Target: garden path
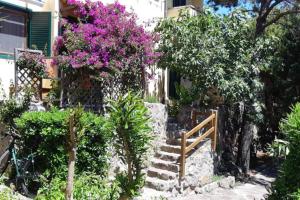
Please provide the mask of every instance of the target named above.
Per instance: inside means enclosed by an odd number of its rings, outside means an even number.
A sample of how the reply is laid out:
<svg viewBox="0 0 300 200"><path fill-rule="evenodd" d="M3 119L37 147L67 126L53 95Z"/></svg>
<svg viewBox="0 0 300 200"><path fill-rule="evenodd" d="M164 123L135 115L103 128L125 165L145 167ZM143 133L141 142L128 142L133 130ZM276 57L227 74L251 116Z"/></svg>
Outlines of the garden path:
<svg viewBox="0 0 300 200"><path fill-rule="evenodd" d="M192 195L188 195L184 197L170 198L170 200L260 200L265 198L268 193L267 189L270 185L275 179L276 175L276 170L273 168L267 168L260 171L254 171L251 176L248 182L244 183L237 182L235 187L231 189L227 189L219 188L209 193L203 194Z"/></svg>

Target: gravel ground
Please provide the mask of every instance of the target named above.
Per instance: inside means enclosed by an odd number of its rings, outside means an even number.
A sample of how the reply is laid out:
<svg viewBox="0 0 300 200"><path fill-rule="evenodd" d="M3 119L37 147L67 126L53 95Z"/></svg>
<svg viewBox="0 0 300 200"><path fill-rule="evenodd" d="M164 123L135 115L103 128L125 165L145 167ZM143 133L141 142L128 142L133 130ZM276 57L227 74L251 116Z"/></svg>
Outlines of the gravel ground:
<svg viewBox="0 0 300 200"><path fill-rule="evenodd" d="M250 180L246 183L243 183L237 182L235 187L231 189L225 189L219 188L211 192L212 193L194 195L190 195L183 197L174 198L170 198L170 200L258 200L265 199L265 198L268 193L267 189L270 185L275 179L276 175L276 171L277 170L268 168L259 172L254 172L251 176Z"/></svg>

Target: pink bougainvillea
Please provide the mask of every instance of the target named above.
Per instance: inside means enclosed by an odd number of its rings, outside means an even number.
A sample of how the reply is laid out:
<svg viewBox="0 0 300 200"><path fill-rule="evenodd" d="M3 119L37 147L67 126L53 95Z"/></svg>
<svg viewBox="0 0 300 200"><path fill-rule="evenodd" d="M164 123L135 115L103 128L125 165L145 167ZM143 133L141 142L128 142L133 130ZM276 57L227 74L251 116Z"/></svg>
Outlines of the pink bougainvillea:
<svg viewBox="0 0 300 200"><path fill-rule="evenodd" d="M99 71L99 75L106 74L101 72L110 70L117 71L121 71L125 68L133 68L138 69L154 63L158 56L153 49L157 36L146 32L142 26L137 25L135 15L126 11L124 7L117 2L113 4L106 6L99 1L95 2L88 0L84 3L76 0L68 0L68 5L75 5L75 13L77 20L71 20L65 19L60 23L64 29L62 36L57 37L55 44L53 48L56 55L54 61L58 65L67 69L71 69L86 68Z"/></svg>

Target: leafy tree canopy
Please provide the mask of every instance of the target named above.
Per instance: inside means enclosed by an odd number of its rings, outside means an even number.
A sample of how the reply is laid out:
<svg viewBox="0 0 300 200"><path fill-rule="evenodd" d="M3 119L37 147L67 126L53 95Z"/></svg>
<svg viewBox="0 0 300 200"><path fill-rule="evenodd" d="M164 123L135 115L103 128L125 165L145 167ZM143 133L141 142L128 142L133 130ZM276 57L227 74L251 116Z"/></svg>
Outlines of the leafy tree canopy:
<svg viewBox="0 0 300 200"><path fill-rule="evenodd" d="M184 13L177 19L167 19L161 22L156 29L161 35L161 41L158 46L158 51L164 54L158 65L163 68L167 67L172 70L176 71L192 81L193 91L199 94L205 94L212 88L217 88L219 92L224 98L225 103L231 104L236 102L243 101L250 105L254 105L258 109L260 93L262 85L259 79L259 74L261 69L269 65L269 57L272 53L272 43L276 42L276 37L262 38L254 38L253 29L253 20L246 14L242 12L235 12L228 16L220 17L207 11L197 16L190 16Z"/></svg>
<svg viewBox="0 0 300 200"><path fill-rule="evenodd" d="M271 25L275 23L283 17L287 15L300 13L300 1L298 0L243 0L208 0L209 4L217 8L220 6L231 7L242 5L248 9L246 10L256 14L256 34L257 36L263 33L266 28Z"/></svg>

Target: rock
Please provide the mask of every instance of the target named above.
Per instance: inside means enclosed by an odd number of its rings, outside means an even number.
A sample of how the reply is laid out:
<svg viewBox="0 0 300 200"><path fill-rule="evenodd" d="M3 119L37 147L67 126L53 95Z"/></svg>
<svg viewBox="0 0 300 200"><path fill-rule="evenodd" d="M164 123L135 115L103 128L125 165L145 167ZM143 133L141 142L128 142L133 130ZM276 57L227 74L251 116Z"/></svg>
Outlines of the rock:
<svg viewBox="0 0 300 200"><path fill-rule="evenodd" d="M230 177L227 177L219 181L219 186L226 189L233 188L235 184L235 178L232 176L228 176Z"/></svg>
<svg viewBox="0 0 300 200"><path fill-rule="evenodd" d="M203 188L201 187L196 187L195 190L196 195L197 194L201 194L204 193Z"/></svg>
<svg viewBox="0 0 300 200"><path fill-rule="evenodd" d="M210 192L217 188L219 187L217 186L219 186L217 182L213 182L213 183L208 184L203 187L205 192Z"/></svg>
<svg viewBox="0 0 300 200"><path fill-rule="evenodd" d="M172 196L176 197L179 193L177 189L174 187L171 192L172 194Z"/></svg>
<svg viewBox="0 0 300 200"><path fill-rule="evenodd" d="M187 185L193 188L197 187L202 186L211 182L214 174L214 156L212 152L211 151L211 142L212 141L208 140L201 144L201 146L186 159L186 171L185 180L187 183Z"/></svg>

